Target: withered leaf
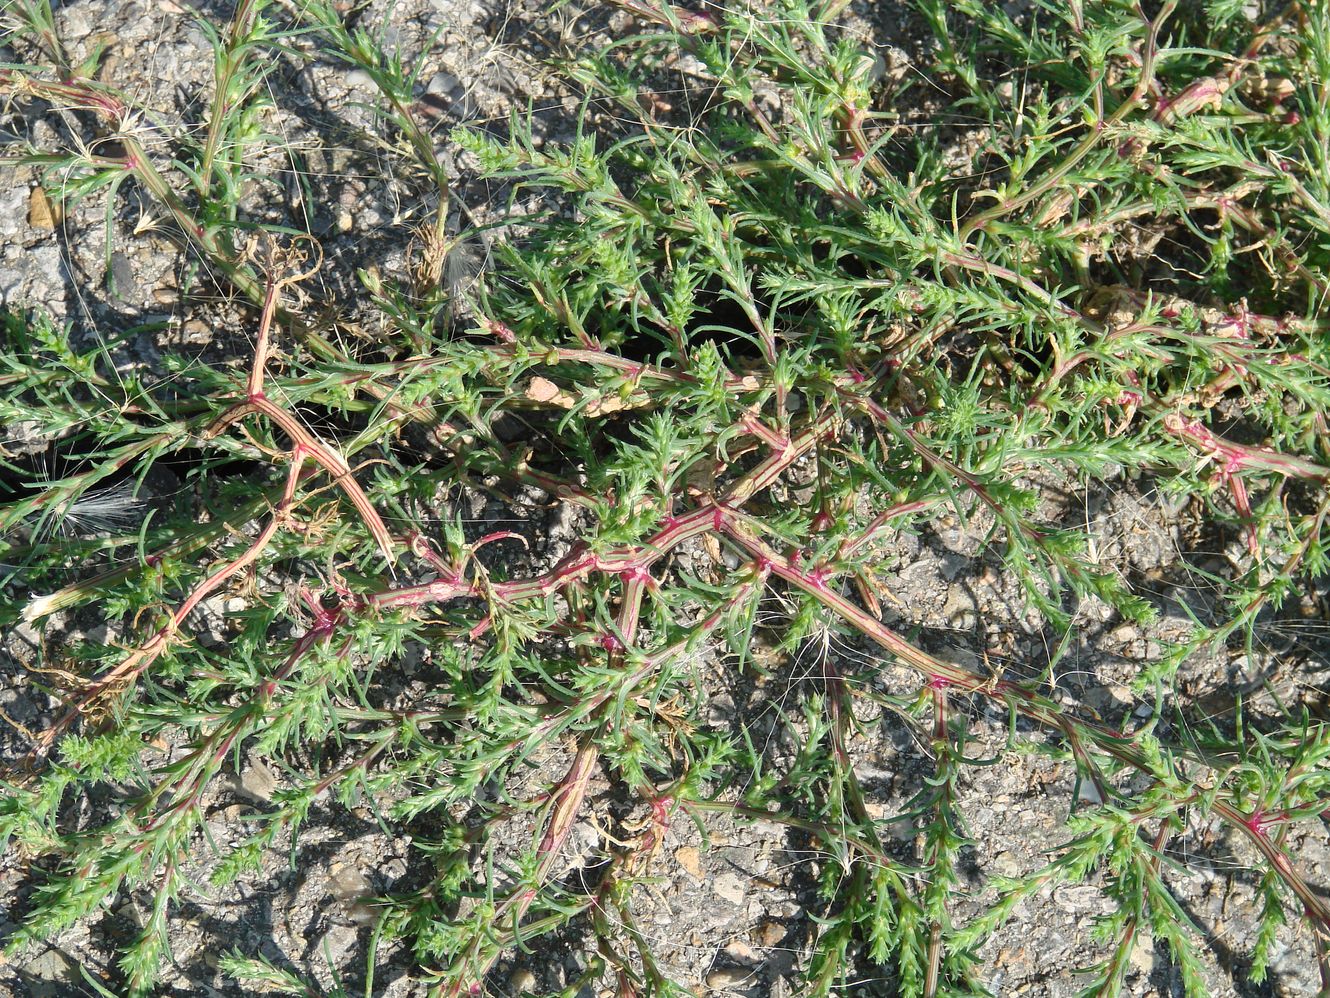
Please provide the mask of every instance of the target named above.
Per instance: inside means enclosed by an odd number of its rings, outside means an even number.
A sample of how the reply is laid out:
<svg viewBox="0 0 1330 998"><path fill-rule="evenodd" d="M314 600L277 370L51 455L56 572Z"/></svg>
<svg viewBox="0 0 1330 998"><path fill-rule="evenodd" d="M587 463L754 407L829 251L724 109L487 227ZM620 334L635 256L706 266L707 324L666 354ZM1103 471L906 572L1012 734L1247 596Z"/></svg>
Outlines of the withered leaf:
<svg viewBox="0 0 1330 998"><path fill-rule="evenodd" d="M32 188L29 200L29 224L36 229L53 229L59 226L63 220L63 206L57 202L53 202L42 186L38 185Z"/></svg>

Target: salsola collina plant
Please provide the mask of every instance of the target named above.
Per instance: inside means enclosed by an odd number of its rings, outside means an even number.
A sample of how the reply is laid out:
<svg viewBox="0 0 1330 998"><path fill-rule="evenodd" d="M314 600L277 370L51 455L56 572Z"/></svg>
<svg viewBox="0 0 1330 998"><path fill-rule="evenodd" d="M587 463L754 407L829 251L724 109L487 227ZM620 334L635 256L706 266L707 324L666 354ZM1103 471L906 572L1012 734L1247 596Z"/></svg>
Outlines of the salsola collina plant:
<svg viewBox="0 0 1330 998"><path fill-rule="evenodd" d="M371 800L384 821L412 830L429 872L418 886L381 900L372 945L406 939L434 995L478 994L502 954L572 925L594 937L580 985L602 979L626 995L684 993L639 929L634 909L672 822L723 813L775 822L809 837L823 856L803 993L829 994L865 965L898 994L984 994L983 946L1027 898L1058 883L1096 881L1114 904L1095 929L1103 960L1085 971L1087 994L1119 993L1138 937L1160 940L1188 995L1207 995L1204 932L1186 918L1166 879L1173 841L1216 821L1260 869L1260 931L1246 943L1252 980L1261 981L1283 923L1298 922L1323 974L1330 909L1286 844L1324 814L1330 733L1299 704L1208 723L1175 688L1188 661L1240 641L1326 567L1327 255L1330 9L1308 1L1254 26L1236 4L1059 3L1021 24L993 4L921 2L936 43L931 81L977 130L961 162L924 98L918 115L854 34L837 27L844 3L785 0L762 12L620 1L640 30L569 65L587 113L574 141L537 143L520 118L502 135L464 127L450 138L483 176L510 182L521 238L493 240L494 264L472 286L448 288L453 185L417 112L414 62L319 0L290 9L252 0L215 31L215 91L200 130L151 146L129 100L70 65L47 10L23 7L34 63L0 68L12 100L42 99L98 131L96 142L27 156L71 202L137 185L198 258L253 307L253 353L244 370L176 361L168 384L116 370L103 346L84 353L41 317L9 315L0 413L75 456L68 471L1 507L6 624L83 611L115 624L123 639L78 662L41 663L61 702L5 777L0 830L43 870L10 949L56 935L120 890L148 888L151 912L118 965L128 994L151 993L200 850L216 884L249 875L319 807ZM1099 482L1144 473L1199 501L1240 552L1218 603L1135 677L1148 716L1100 717L1060 689L1055 660L981 669L928 651L890 622L883 547L945 512L987 526L988 545L1061 648L1090 600L1144 623L1156 608L1039 499L1041 481ZM266 58L334 57L367 73L382 94L380 137L412 172L421 208L412 273L360 275L379 341L348 348L301 282L320 263L316 240L248 218L241 193L268 147ZM992 704L1011 719L1005 751L1042 750L1076 777L1064 845L1027 875L967 883L958 860L970 848L962 802L975 704ZM784 654L856 636L873 654L824 658L799 710L780 714L799 751L777 770L748 732L704 720L706 669L748 669L759 645ZM41 522L188 449L212 490L138 528L53 544ZM547 568L510 572L520 538L507 529L470 534L448 504L477 484L510 501L575 509L582 537ZM901 815L874 816L849 743L868 720L917 726L931 773ZM202 800L242 752L279 764L287 781L235 845L201 844ZM632 800L633 814L590 889L574 892L557 875L568 836L601 776ZM427 688L405 706L391 696L395 666L413 647L430 651ZM239 593L221 648L191 640L202 603ZM113 788L118 808L82 826L65 821L72 800ZM531 759L561 752L562 776L537 792L518 792ZM241 953L227 969L273 988L306 985ZM495 852L494 831L517 815L535 822L528 850ZM887 843L883 823L907 818L921 832L910 856ZM238 481L216 470L239 459L268 472ZM546 206L518 216L524 191ZM780 621L757 613L780 595ZM959 918L961 889L979 904Z"/></svg>

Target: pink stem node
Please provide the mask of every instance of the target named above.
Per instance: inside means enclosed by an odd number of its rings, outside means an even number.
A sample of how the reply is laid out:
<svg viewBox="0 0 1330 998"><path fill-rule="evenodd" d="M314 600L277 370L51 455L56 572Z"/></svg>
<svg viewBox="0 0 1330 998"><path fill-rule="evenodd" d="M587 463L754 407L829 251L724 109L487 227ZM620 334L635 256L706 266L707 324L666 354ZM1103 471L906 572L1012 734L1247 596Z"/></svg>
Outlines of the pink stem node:
<svg viewBox="0 0 1330 998"><path fill-rule="evenodd" d="M826 581L830 574L825 566L820 566L806 573L806 581L812 588L823 590L826 588Z"/></svg>
<svg viewBox="0 0 1330 998"><path fill-rule="evenodd" d="M1243 820L1243 825L1254 835L1261 838L1267 837L1267 829L1272 825L1277 823L1278 818L1259 809L1257 809Z"/></svg>

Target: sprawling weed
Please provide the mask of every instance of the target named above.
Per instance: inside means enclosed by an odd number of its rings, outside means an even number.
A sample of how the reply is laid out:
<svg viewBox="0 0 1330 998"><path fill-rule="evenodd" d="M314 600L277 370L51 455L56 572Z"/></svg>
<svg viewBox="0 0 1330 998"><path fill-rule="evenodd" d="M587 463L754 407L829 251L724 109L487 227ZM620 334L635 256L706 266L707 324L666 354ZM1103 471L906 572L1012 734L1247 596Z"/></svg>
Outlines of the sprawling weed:
<svg viewBox="0 0 1330 998"><path fill-rule="evenodd" d="M213 30L214 90L197 128L169 149L144 145L141 119L123 96L70 65L45 4L18 5L16 42L34 63L0 68L8 97L69 111L89 140L27 155L69 201L139 187L202 263L253 308L253 353L245 371L173 360L169 382L118 373L106 344L85 352L41 316L7 315L0 364L0 417L62 455L59 479L0 456L21 491L0 507L5 626L76 612L113 623L121 638L92 659L37 662L62 702L4 778L0 833L34 863L35 886L10 949L58 934L130 886L151 890L150 914L119 960L127 993L151 993L203 846L204 803L223 769L254 753L286 774L244 839L208 856L215 883L250 874L318 808L370 801L383 822L413 833L425 875L380 904L374 946L406 939L434 995L476 994L502 955L572 925L592 936L583 983L609 981L621 995L683 993L638 926L635 911L671 822L723 812L787 825L822 851L803 994L830 994L865 966L900 995L984 994L983 946L1028 897L1058 883L1100 883L1114 907L1094 931L1103 961L1087 971L1088 994L1117 994L1141 935L1163 943L1188 995L1206 995L1205 930L1192 924L1170 888L1171 842L1211 822L1226 827L1260 871L1261 930L1241 945L1261 981L1282 923L1300 922L1322 968L1330 908L1287 845L1295 829L1318 832L1326 806L1330 731L1299 702L1208 723L1176 684L1189 661L1247 639L1259 623L1325 573L1330 342L1322 312L1330 247L1330 6L1310 0L1254 25L1239 4L1052 3L1018 22L999 3L921 1L937 60L922 79L896 83L837 20L846 4L780 0L761 11L620 1L641 29L565 68L586 95L584 122L571 142L538 141L521 118L503 133L463 127L449 140L483 176L546 195L514 240L493 239L491 266L473 282L445 278L463 239L448 224L457 189L416 109L418 64L323 0L288 5L248 0ZM1088 604L1145 625L1156 607L1040 494L1047 482L1098 483L1147 474L1199 503L1233 554L1219 603L1139 669L1135 690L1154 710L1104 719L1068 696L1050 659L985 670L932 653L888 622L884 548L944 513L987 527L986 544L1063 650ZM379 129L420 200L410 273L360 275L380 337L352 348L307 296L321 257L315 236L251 217L244 197L269 136L269 60L320 53L361 69L381 91ZM977 703L1012 719L1004 751L1043 750L1078 784L1062 847L1031 873L974 883L961 852L984 849L961 812ZM773 758L745 727L706 723L700 676L751 667L761 651L817 658L806 692L778 709L797 752ZM582 537L549 566L518 556L525 537L466 529L454 504L465 488L575 509ZM873 812L850 743L868 715L909 729L930 772L900 816ZM601 778L632 804L595 883L576 891L557 875L569 835ZM134 503L155 466L189 454L195 485L149 515ZM308 985L246 953L224 965L238 978L295 994ZM397 666L412 649L429 651L427 681L403 704ZM534 822L529 847L515 856L495 847L496 830L517 818ZM921 832L910 857L884 842L887 825L907 819ZM223 595L222 643L198 641L203 608ZM118 804L79 824L73 802L109 791ZM563 774L535 791L524 782L536 758ZM838 656L832 646L854 633L875 653ZM886 662L913 670L908 687L880 681ZM961 891L982 904L958 919Z"/></svg>

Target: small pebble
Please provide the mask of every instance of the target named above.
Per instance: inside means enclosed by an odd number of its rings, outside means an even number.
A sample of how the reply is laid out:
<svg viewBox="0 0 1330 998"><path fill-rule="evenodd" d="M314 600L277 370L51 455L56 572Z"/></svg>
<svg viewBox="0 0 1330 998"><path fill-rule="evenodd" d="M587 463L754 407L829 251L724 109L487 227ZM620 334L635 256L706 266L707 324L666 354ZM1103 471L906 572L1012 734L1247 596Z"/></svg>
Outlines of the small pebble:
<svg viewBox="0 0 1330 998"><path fill-rule="evenodd" d="M674 853L674 857L681 867L695 879L699 880L703 879L703 872L701 867L699 851L694 847L686 846L680 848Z"/></svg>
<svg viewBox="0 0 1330 998"><path fill-rule="evenodd" d="M778 945L786 936L786 927L779 922L769 920L762 923L757 929L757 942L764 948L772 948Z"/></svg>
<svg viewBox="0 0 1330 998"><path fill-rule="evenodd" d="M343 864L335 864L329 884L329 890L332 896L343 903L354 902L373 894L373 887L366 876L357 868Z"/></svg>
<svg viewBox="0 0 1330 998"><path fill-rule="evenodd" d="M256 802L263 803L270 801L278 784L278 777L267 764L256 758L241 772L237 788L241 794Z"/></svg>
<svg viewBox="0 0 1330 998"><path fill-rule="evenodd" d="M950 627L957 630L968 631L973 629L977 623L977 616L973 610L965 609L954 612L949 616L948 623Z"/></svg>
<svg viewBox="0 0 1330 998"><path fill-rule="evenodd" d="M720 968L710 971L705 980L706 987L712 990L725 990L746 985L755 978L755 971L749 968L736 967Z"/></svg>
<svg viewBox="0 0 1330 998"><path fill-rule="evenodd" d="M1149 938L1141 937L1133 948L1130 957L1130 964L1139 974L1147 978L1152 975L1156 967L1157 959L1153 943Z"/></svg>
<svg viewBox="0 0 1330 998"><path fill-rule="evenodd" d="M740 964L751 965L758 963L760 959L752 947L740 939L735 939L727 943L724 949L725 955L733 961Z"/></svg>
<svg viewBox="0 0 1330 998"><path fill-rule="evenodd" d="M714 879L714 889L716 894L723 899L737 906L742 904L745 897L745 886L742 880L736 875L732 873L725 873Z"/></svg>
<svg viewBox="0 0 1330 998"><path fill-rule="evenodd" d="M68 42L80 40L91 33L92 28L87 16L82 10L76 8L68 10L65 14L61 34L62 41Z"/></svg>

